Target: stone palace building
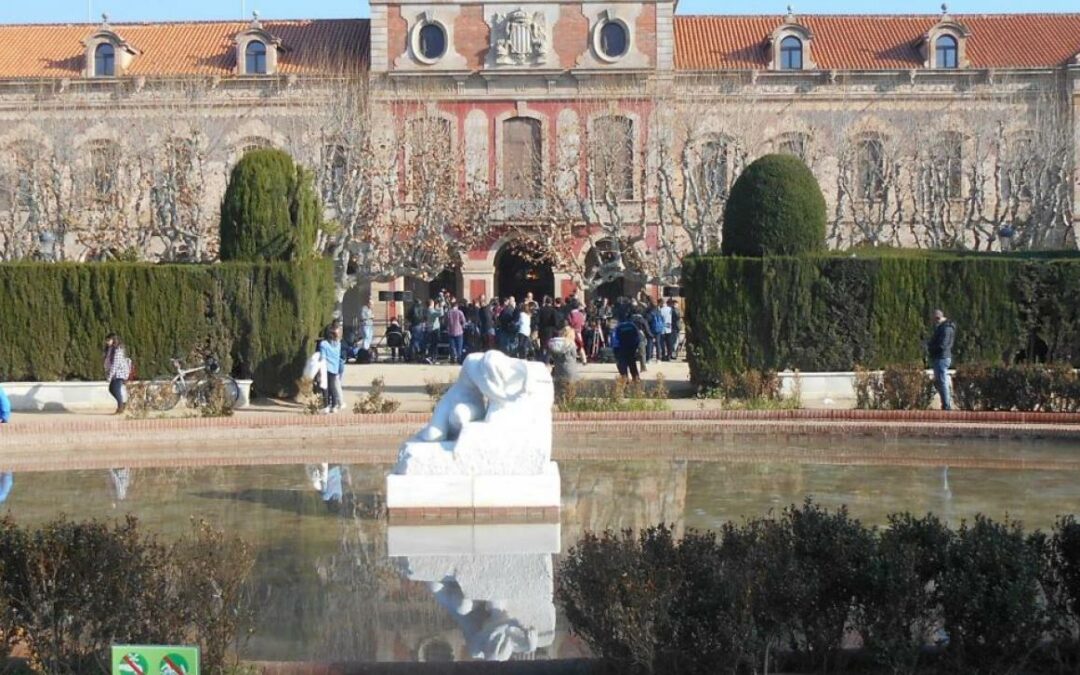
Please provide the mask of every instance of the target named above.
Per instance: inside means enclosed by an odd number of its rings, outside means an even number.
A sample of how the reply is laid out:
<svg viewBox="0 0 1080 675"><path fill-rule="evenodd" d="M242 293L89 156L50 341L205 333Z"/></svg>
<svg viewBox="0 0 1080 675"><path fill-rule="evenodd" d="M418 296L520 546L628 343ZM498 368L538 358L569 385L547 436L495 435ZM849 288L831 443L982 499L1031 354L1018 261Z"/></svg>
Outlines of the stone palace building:
<svg viewBox="0 0 1080 675"><path fill-rule="evenodd" d="M455 188L466 185L495 196L483 232L439 275L380 269L346 296L347 317L376 298L374 290L411 290L421 297L441 286L465 296L567 293L584 284L590 292L618 293L676 282L679 254L716 246L726 192L746 162L773 151L800 155L817 175L829 207L831 246L882 245L979 248L1075 246L1080 184L1075 168L1080 148L1080 14L870 15L684 16L671 0L486 2L466 0L371 0L371 19L210 22L0 26L0 258L213 260L217 211L230 167L249 147L280 147L315 170L331 220L367 222L336 196L355 175L344 139L356 110L349 94L361 81L365 105L380 111L366 132L403 179L443 162ZM558 195L570 195L585 228L567 229L549 213ZM469 208L430 187L438 218L465 218ZM358 236L342 259L354 268L373 243ZM394 201L389 218L418 219L416 208ZM577 234L544 240L545 227ZM534 254L526 255L518 239L529 240Z"/></svg>

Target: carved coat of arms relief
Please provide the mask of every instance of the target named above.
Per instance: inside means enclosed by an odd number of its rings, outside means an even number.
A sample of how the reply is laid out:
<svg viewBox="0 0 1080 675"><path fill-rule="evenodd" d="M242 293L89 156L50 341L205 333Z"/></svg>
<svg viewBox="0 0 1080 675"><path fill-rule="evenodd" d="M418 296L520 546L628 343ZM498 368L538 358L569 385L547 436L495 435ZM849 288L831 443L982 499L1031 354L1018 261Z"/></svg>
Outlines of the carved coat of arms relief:
<svg viewBox="0 0 1080 675"><path fill-rule="evenodd" d="M530 15L520 8L511 11L504 15L497 13L492 17L492 42L490 47L495 65L541 65L545 63L548 46L548 36L545 16L541 11Z"/></svg>

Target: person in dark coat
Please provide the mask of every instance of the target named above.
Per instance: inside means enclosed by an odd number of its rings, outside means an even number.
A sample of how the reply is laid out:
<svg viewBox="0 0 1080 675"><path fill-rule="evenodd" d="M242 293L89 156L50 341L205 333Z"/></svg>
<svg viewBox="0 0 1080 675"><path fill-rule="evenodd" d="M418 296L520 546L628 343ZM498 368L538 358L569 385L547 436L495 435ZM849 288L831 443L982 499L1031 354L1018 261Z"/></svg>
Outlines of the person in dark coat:
<svg viewBox="0 0 1080 675"><path fill-rule="evenodd" d="M561 318L560 314L554 307L552 298L549 296L545 296L536 318L540 345L542 352L546 357L548 344L556 335L559 322Z"/></svg>
<svg viewBox="0 0 1080 675"><path fill-rule="evenodd" d="M951 391L949 372L953 356L952 351L955 339L956 328L954 322L948 319L942 310L936 308L933 313L934 332L927 344L927 349L934 375L934 383L940 397L942 410L952 410Z"/></svg>

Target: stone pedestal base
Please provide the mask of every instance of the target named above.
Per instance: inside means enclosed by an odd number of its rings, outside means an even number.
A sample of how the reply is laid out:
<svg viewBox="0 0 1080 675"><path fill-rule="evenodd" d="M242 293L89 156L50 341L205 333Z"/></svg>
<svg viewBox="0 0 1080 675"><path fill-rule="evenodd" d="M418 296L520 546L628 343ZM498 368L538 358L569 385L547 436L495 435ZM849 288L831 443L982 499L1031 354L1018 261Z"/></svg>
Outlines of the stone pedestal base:
<svg viewBox="0 0 1080 675"><path fill-rule="evenodd" d="M540 475L402 475L392 474L387 477L387 506L393 516L395 510L410 509L433 509L512 510L558 509L561 502L561 481L557 464L550 461Z"/></svg>

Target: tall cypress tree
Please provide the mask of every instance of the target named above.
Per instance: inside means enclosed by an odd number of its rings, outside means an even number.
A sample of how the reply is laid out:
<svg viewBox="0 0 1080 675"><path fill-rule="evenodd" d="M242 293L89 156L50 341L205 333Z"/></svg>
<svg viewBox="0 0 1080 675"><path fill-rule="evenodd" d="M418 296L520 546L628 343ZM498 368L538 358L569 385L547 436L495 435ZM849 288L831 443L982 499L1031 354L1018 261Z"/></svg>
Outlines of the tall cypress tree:
<svg viewBox="0 0 1080 675"><path fill-rule="evenodd" d="M310 257L321 216L321 206L313 186L311 174L295 164L287 152L274 149L258 149L247 152L233 169L221 208L220 231L220 258L226 261L295 260Z"/></svg>

